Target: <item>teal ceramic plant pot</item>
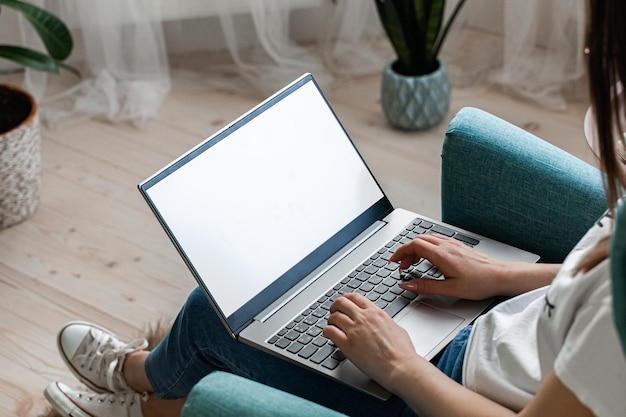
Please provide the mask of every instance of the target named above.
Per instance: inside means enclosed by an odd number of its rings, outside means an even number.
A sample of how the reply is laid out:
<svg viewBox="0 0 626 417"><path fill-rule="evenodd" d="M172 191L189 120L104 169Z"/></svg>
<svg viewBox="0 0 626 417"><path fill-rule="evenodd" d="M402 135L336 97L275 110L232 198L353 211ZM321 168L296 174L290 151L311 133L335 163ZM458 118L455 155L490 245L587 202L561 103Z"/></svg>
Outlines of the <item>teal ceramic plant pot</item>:
<svg viewBox="0 0 626 417"><path fill-rule="evenodd" d="M387 65L383 73L381 88L381 100L383 110L389 122L395 127L406 130L420 130L427 129L440 123L448 111L450 102L450 84L448 72L444 63L440 62L439 68L435 72L421 76L407 76L399 74L393 70L394 61Z"/></svg>

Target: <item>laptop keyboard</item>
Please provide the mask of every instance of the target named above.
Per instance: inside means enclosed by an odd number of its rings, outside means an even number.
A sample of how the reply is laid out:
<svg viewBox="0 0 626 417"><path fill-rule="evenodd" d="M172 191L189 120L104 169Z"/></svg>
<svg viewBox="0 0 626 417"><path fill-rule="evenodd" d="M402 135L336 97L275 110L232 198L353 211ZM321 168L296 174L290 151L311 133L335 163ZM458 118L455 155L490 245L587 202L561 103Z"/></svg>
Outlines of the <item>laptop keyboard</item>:
<svg viewBox="0 0 626 417"><path fill-rule="evenodd" d="M476 239L422 219L416 218L399 234L325 293L325 295L303 311L295 318L268 340L269 343L294 355L312 362L331 370L336 368L345 358L342 352L328 339L321 335L330 314L330 307L337 298L346 293L353 292L360 293L393 317L417 297L416 293L403 290L397 285L403 280L418 278L443 279L441 272L425 259L399 274L397 263L388 263L389 259L398 247L410 241L420 234L436 233L455 238L472 247L480 242Z"/></svg>

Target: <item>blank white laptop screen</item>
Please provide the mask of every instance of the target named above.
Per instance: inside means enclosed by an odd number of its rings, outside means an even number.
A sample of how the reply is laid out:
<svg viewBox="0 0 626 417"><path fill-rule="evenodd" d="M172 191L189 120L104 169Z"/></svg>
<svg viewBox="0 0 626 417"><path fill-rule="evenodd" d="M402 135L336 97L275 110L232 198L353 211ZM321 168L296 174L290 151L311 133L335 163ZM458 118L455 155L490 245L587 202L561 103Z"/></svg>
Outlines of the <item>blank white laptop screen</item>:
<svg viewBox="0 0 626 417"><path fill-rule="evenodd" d="M219 140L173 170L145 191L198 275L225 316L229 316L322 244L381 199L384 195L312 79L279 100L250 113L242 118L246 122L230 133L227 129L217 136Z"/></svg>

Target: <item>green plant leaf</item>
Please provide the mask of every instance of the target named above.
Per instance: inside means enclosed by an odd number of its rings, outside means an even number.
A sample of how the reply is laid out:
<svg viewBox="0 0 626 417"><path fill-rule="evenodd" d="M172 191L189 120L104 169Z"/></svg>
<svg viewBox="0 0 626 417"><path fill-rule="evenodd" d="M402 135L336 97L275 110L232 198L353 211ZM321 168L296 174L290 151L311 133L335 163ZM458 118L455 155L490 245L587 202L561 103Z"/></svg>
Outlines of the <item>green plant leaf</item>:
<svg viewBox="0 0 626 417"><path fill-rule="evenodd" d="M79 70L75 68L60 61L56 61L57 66L60 68L62 68L72 73L77 76L77 77L82 78L82 76Z"/></svg>
<svg viewBox="0 0 626 417"><path fill-rule="evenodd" d="M408 46L401 22L399 12L396 8L395 4L390 0L375 0L381 22L394 49L398 57L398 64L407 70L410 66L410 59L411 53Z"/></svg>
<svg viewBox="0 0 626 417"><path fill-rule="evenodd" d="M425 41L426 59L426 65L435 69L437 65L437 57L434 53L434 46L441 29L445 5L445 0L435 0L431 2L427 20Z"/></svg>
<svg viewBox="0 0 626 417"><path fill-rule="evenodd" d="M56 62L48 55L32 49L9 45L0 45L0 57L10 60L24 66L30 67L36 70L53 73L58 73L59 71Z"/></svg>
<svg viewBox="0 0 626 417"><path fill-rule="evenodd" d="M42 40L49 54L56 60L65 60L69 55L73 47L73 42L71 34L68 28L59 18L45 10L36 6L17 0L0 0L0 5L4 4L8 7L10 7L23 14L26 19L32 24Z"/></svg>
<svg viewBox="0 0 626 417"><path fill-rule="evenodd" d="M414 29L411 30L411 43L412 59L410 71L410 75L421 75L428 72L426 65L429 59L430 50L426 48L427 42L427 31L429 22L429 18L432 0L413 0L406 3L412 5L412 9L407 11L408 16L413 16L413 19L406 24Z"/></svg>

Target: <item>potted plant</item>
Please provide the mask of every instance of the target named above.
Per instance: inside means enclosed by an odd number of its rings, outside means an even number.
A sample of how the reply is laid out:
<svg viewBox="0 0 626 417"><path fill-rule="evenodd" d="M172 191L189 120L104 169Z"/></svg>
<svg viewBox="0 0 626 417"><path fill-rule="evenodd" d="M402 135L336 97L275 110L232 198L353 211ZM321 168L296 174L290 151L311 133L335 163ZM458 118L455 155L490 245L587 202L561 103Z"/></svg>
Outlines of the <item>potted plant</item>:
<svg viewBox="0 0 626 417"><path fill-rule="evenodd" d="M38 106L34 98L27 92L16 86L0 84L0 230L20 222L34 213L39 201L39 192L41 180L41 137L39 127ZM73 47L72 37L66 25L57 17L43 9L19 0L0 0L0 8L7 6L22 14L34 27L47 50L47 54L32 49L11 45L0 45L0 57L37 70L58 74L60 66L78 74L76 70L62 63L69 55Z"/></svg>
<svg viewBox="0 0 626 417"><path fill-rule="evenodd" d="M459 0L447 22L443 25L445 5L445 0L375 0L379 17L387 35L398 57L387 65L383 74L381 89L381 100L384 113L391 124L396 127L409 130L426 129L439 123L448 111L450 99L450 85L447 67L437 58L449 30L465 0Z"/></svg>

